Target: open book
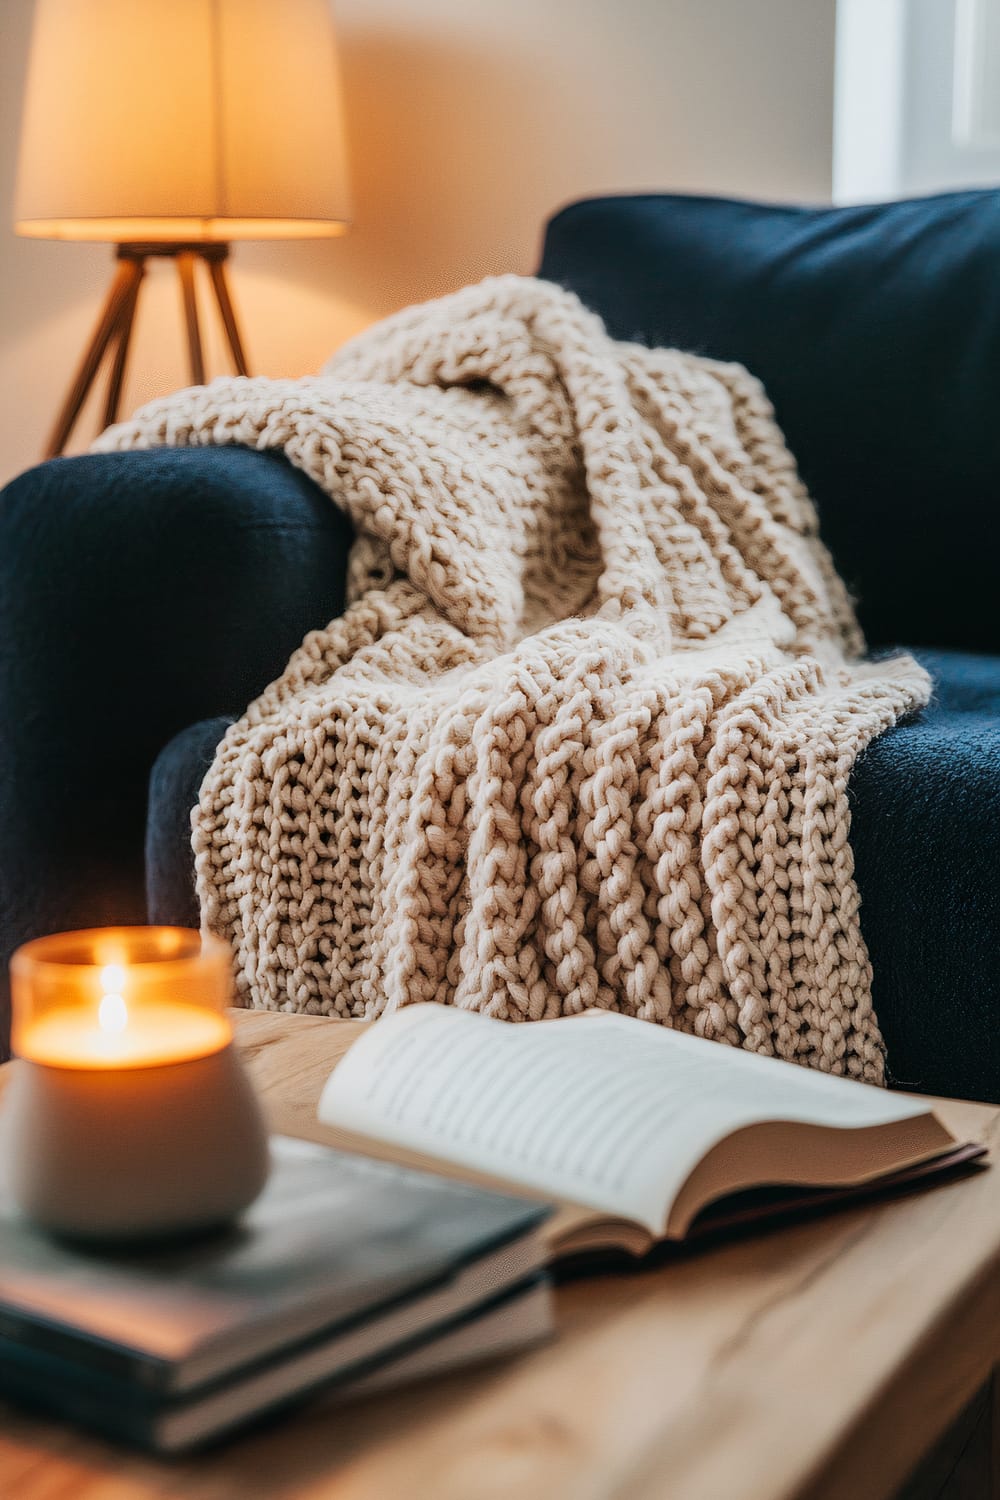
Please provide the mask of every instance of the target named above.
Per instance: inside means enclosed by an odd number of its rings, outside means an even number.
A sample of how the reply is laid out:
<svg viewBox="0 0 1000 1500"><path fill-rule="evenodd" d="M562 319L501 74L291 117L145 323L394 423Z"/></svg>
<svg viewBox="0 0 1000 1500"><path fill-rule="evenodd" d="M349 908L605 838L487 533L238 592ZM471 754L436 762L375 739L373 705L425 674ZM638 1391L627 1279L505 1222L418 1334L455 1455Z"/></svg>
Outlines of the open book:
<svg viewBox="0 0 1000 1500"><path fill-rule="evenodd" d="M438 1005L416 1005L377 1021L353 1045L325 1084L319 1106L319 1121L335 1130L341 1143L397 1161L553 1199L563 1206L549 1239L555 1255L617 1247L640 1255L659 1239L682 1239L708 1229L927 1175L981 1155L983 1147L959 1144L923 1101L743 1052L612 1013L594 1011L575 1017L518 1026Z"/></svg>

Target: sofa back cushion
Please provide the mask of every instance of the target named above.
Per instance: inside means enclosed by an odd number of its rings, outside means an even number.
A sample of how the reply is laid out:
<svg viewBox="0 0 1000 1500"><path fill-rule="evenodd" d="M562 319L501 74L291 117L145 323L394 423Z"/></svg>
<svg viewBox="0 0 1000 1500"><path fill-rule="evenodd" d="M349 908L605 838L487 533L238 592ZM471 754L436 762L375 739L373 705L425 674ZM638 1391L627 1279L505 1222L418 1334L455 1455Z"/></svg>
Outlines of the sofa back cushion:
<svg viewBox="0 0 1000 1500"><path fill-rule="evenodd" d="M742 362L762 380L820 511L822 532L855 596L868 641L1000 650L997 543L1000 534L1000 191L970 191L896 203L838 208L804 208L672 195L601 198L575 203L550 220L539 274L569 287L604 318L612 335Z"/></svg>

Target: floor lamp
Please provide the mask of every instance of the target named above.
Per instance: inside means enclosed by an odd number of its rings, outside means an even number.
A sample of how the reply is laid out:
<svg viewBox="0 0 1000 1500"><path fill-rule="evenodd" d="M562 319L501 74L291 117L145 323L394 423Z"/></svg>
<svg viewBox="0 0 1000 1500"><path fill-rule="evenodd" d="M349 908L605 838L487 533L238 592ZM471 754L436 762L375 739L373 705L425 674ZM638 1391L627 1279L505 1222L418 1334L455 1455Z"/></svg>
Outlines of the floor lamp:
<svg viewBox="0 0 1000 1500"><path fill-rule="evenodd" d="M46 446L46 458L61 455L102 366L109 369L103 423L117 420L141 285L151 257L168 257L177 268L192 384L206 377L195 270L202 266L238 375L249 371L225 270L232 240L310 238L343 233L350 216L336 49L328 0L86 0L37 0L21 138L15 213L16 232L32 237L113 242L117 247L117 272Z"/></svg>

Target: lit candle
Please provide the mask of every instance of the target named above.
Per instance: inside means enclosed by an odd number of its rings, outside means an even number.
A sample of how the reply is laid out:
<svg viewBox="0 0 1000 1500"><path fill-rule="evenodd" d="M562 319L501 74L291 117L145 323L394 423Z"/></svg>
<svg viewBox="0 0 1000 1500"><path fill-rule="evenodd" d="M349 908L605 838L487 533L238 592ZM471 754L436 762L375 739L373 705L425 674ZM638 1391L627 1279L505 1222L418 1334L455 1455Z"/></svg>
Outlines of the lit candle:
<svg viewBox="0 0 1000 1500"><path fill-rule="evenodd" d="M86 995L66 997L66 1001L26 1024L20 1031L18 1050L21 1057L53 1067L96 1068L160 1066L209 1055L228 1045L232 1033L224 1017L195 1005L139 997L131 1002L125 996L134 982L124 964L110 963L95 970L95 993L90 1004Z"/></svg>
<svg viewBox="0 0 1000 1500"><path fill-rule="evenodd" d="M266 1137L257 1104L240 1065L225 1010L231 983L229 951L220 940L178 928L124 928L61 934L27 943L12 958L13 1048L19 1059L5 1106L3 1151L10 1189L26 1214L55 1232L90 1237L137 1237L190 1231L229 1221L257 1196L267 1176Z"/></svg>

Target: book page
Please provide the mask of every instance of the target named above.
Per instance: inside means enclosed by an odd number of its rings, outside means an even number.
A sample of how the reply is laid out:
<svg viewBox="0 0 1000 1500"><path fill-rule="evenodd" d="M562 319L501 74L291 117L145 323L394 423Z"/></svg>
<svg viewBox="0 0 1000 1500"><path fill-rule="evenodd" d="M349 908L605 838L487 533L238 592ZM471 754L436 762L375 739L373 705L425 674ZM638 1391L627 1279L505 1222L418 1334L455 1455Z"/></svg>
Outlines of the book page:
<svg viewBox="0 0 1000 1500"><path fill-rule="evenodd" d="M634 1220L659 1237L676 1193L699 1160L720 1140L745 1125L774 1120L802 1121L839 1127L875 1125L929 1113L921 1102L677 1033L657 1025L604 1012L520 1025L436 1005L416 1005L379 1020L350 1050L326 1083L317 1112L323 1122L499 1177L550 1196Z"/></svg>

